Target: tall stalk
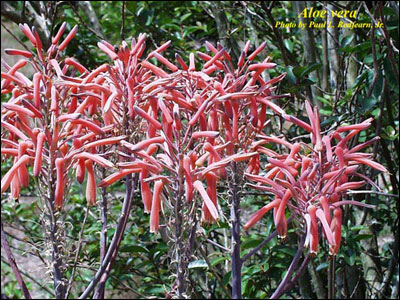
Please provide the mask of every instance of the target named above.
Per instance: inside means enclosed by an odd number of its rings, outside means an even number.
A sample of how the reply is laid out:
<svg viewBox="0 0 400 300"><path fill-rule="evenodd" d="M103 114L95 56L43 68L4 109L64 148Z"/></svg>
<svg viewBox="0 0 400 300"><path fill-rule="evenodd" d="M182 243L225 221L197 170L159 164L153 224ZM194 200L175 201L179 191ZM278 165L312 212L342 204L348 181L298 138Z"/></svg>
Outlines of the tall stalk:
<svg viewBox="0 0 400 300"><path fill-rule="evenodd" d="M241 274L242 262L240 256L241 249L240 242L240 190L239 192L240 181L238 173L237 163L233 161L232 166L232 176L230 184L230 198L231 232L231 249L232 271L232 299L241 299Z"/></svg>
<svg viewBox="0 0 400 300"><path fill-rule="evenodd" d="M335 297L334 291L335 279L335 256L333 256L329 259L328 276L328 299L334 299Z"/></svg>
<svg viewBox="0 0 400 300"><path fill-rule="evenodd" d="M186 285L185 278L187 274L186 265L185 252L183 240L182 224L183 220L182 214L183 202L184 182L183 159L183 155L179 153L179 166L177 187L176 190L177 194L175 206L175 232L176 254L177 266L176 270L177 280L177 296L181 300L186 292Z"/></svg>

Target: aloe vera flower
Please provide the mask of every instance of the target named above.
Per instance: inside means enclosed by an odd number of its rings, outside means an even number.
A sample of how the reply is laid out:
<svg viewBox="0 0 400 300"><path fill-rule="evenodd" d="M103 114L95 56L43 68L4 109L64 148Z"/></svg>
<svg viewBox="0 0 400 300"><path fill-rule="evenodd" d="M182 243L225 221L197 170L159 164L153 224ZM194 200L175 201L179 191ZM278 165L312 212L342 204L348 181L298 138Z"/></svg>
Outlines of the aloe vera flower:
<svg viewBox="0 0 400 300"><path fill-rule="evenodd" d="M291 143L280 137L259 135L260 140L253 143L254 150L267 155L268 163L265 167L262 174L257 175L246 173L248 179L257 183L249 186L274 194L274 199L254 214L244 226L246 230L253 226L270 210L274 210L274 222L280 237L285 239L287 231L287 223L285 211L287 209L300 220L306 235L305 245L313 255L318 252L319 234L319 227L322 228L323 236L328 242L331 255L336 255L340 249L342 222L342 205L353 205L373 208L374 206L361 202L346 199L347 191L359 188L368 183L378 189L380 188L369 178L358 172L359 166L362 164L387 173L386 167L372 160L372 155L360 151L380 138L376 137L371 140L349 148L349 140L361 131L366 129L371 125L372 119L368 119L359 124L342 126L322 134L319 113L317 107L312 108L307 100L306 107L309 123L300 120L292 116L282 113L282 117L309 132L311 143ZM283 145L286 150L283 155L262 146L271 142Z"/></svg>

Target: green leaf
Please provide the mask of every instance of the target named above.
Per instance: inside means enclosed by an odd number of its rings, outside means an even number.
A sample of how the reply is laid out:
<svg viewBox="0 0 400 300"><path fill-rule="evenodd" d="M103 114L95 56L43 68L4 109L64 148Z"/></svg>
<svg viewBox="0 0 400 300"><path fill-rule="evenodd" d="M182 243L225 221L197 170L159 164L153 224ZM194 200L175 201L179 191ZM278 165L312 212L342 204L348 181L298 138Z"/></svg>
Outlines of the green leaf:
<svg viewBox="0 0 400 300"><path fill-rule="evenodd" d="M327 262L323 262L325 263L322 263L315 268L317 269L315 269L317 272L323 270L327 268L329 264Z"/></svg>
<svg viewBox="0 0 400 300"><path fill-rule="evenodd" d="M302 87L309 86L314 84L316 83L312 80L307 78L307 79L302 80L300 84Z"/></svg>
<svg viewBox="0 0 400 300"><path fill-rule="evenodd" d="M205 260L198 260L190 262L188 267L189 269L200 268L208 268L208 266Z"/></svg>
<svg viewBox="0 0 400 300"><path fill-rule="evenodd" d="M250 238L248 239L247 239L242 243L241 248L243 250L250 249L248 248L253 248L259 245L263 240L262 238Z"/></svg>
<svg viewBox="0 0 400 300"><path fill-rule="evenodd" d="M127 1L126 3L126 7L128 11L135 15L136 15L137 9L137 4L139 4L135 1Z"/></svg>
<svg viewBox="0 0 400 300"><path fill-rule="evenodd" d="M355 241L359 241L372 238L373 235L369 234L360 234L356 235L353 239Z"/></svg>
<svg viewBox="0 0 400 300"><path fill-rule="evenodd" d="M293 51L293 46L294 46L292 41L288 39L285 39L283 42L285 46L289 51L291 54Z"/></svg>
<svg viewBox="0 0 400 300"><path fill-rule="evenodd" d="M399 94L399 90L397 85L397 81L394 74L393 69L393 67L389 59L387 58L385 58L383 64L385 76L389 85L392 89L397 95Z"/></svg>
<svg viewBox="0 0 400 300"><path fill-rule="evenodd" d="M354 46L347 46L343 48L341 48L341 50L347 53L361 52L365 50L367 50L371 48L371 41L368 41L361 43L353 47Z"/></svg>
<svg viewBox="0 0 400 300"><path fill-rule="evenodd" d="M223 257L219 257L215 258L210 262L212 266L215 266L221 263L222 262L226 261L228 258L224 256Z"/></svg>
<svg viewBox="0 0 400 300"><path fill-rule="evenodd" d="M186 27L184 31L184 36L187 36L188 34L201 30L199 31L204 31L204 27L198 26L188 26L190 27Z"/></svg>
<svg viewBox="0 0 400 300"><path fill-rule="evenodd" d="M290 83L295 84L297 83L297 79L295 75L294 76L293 67L291 66L286 69L287 75L286 77Z"/></svg>
<svg viewBox="0 0 400 300"><path fill-rule="evenodd" d="M366 71L363 72L363 73L358 76L352 88L354 89L358 88L361 84L365 82L365 81L368 76L368 72Z"/></svg>
<svg viewBox="0 0 400 300"><path fill-rule="evenodd" d="M352 231L358 231L368 229L368 226L360 225L355 225L357 226L353 226L349 229Z"/></svg>
<svg viewBox="0 0 400 300"><path fill-rule="evenodd" d="M185 21L186 19L192 15L192 13L190 12L188 13L187 13L181 16L180 21L181 22Z"/></svg>
<svg viewBox="0 0 400 300"><path fill-rule="evenodd" d="M360 101L361 107L361 113L364 113L370 110L374 107L377 102L377 98L370 96L365 98Z"/></svg>
<svg viewBox="0 0 400 300"><path fill-rule="evenodd" d="M378 75L373 91L373 96L378 99L382 93L383 91L383 80L382 71L380 70L378 70Z"/></svg>
<svg viewBox="0 0 400 300"><path fill-rule="evenodd" d="M344 257L345 260L348 265L353 266L355 262L356 256L356 254L350 249L348 249L348 255L345 254Z"/></svg>
<svg viewBox="0 0 400 300"><path fill-rule="evenodd" d="M297 250L293 248L281 247L283 248L278 248L277 251L281 252L293 257L296 254Z"/></svg>
<svg viewBox="0 0 400 300"><path fill-rule="evenodd" d="M341 47L343 48L348 46L353 40L355 35L353 34L349 34L351 35L348 35L342 39L341 43Z"/></svg>
<svg viewBox="0 0 400 300"><path fill-rule="evenodd" d="M293 68L293 74L297 77L295 78L300 79L302 78L301 75L307 68L306 66L301 66Z"/></svg>
<svg viewBox="0 0 400 300"><path fill-rule="evenodd" d="M300 74L300 78L301 78L318 69L322 67L322 64L318 63L314 64L313 64L309 66Z"/></svg>
<svg viewBox="0 0 400 300"><path fill-rule="evenodd" d="M225 274L222 280L222 282L224 285L228 285L230 283L232 275L230 270L229 272Z"/></svg>
<svg viewBox="0 0 400 300"><path fill-rule="evenodd" d="M363 61L364 61L365 64L372 64L373 62L373 57L372 53L370 54L369 54L365 56ZM382 57L383 55L379 53L377 53L376 55L378 62Z"/></svg>
<svg viewBox="0 0 400 300"><path fill-rule="evenodd" d="M125 245L127 246L123 246L120 251L122 252L137 253L149 253L149 250L144 247L139 246L135 245Z"/></svg>

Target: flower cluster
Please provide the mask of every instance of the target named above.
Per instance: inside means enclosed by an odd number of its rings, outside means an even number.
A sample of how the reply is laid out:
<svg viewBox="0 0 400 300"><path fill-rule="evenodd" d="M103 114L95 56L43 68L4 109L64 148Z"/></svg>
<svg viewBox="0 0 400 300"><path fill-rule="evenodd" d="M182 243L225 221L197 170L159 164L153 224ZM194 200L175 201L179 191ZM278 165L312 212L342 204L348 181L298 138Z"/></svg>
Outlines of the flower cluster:
<svg viewBox="0 0 400 300"><path fill-rule="evenodd" d="M265 213L272 209L274 210L274 221L279 235L284 238L287 232L287 222L284 209L289 208L296 217L300 218L306 232L305 246L309 247L312 254L318 253L319 232L318 228L320 224L330 247L330 255L336 255L340 247L341 239L342 213L341 206L347 204L368 207L374 207L358 201L346 200L346 192L360 187L367 183L376 186L370 179L357 171L361 163L381 171L388 172L383 166L373 161L370 154L359 151L379 139L378 137L349 149L350 139L361 131L367 129L371 124L372 118L359 124L342 126L322 134L319 115L317 107L312 108L307 100L306 108L309 124L293 116L283 113L279 114L285 119L297 125L310 133L311 144L301 143L291 143L281 138L275 137L259 136L260 140L253 143L256 150L267 154L268 163L265 167L265 174L261 175L246 174L249 179L258 183L252 187L275 194L275 199L262 208L244 225L244 229L249 229L257 223ZM281 154L261 146L268 143L282 144L287 150L286 154ZM356 176L364 180L358 181L353 181Z"/></svg>
<svg viewBox="0 0 400 300"><path fill-rule="evenodd" d="M106 187L133 173L138 173L145 212L151 213L150 230L157 233L164 194L170 199L184 198L186 204L197 203L194 199L197 191L202 200L202 222L215 222L220 216L216 186L227 178L227 169L233 162L246 161L246 178L259 184L249 186L275 194L275 199L257 212L243 228L249 229L269 210L274 209L274 219L279 236L285 237L287 232L286 207L302 220L307 232L306 244L314 254L318 247L318 228L321 224L332 254L337 254L340 244L342 216L341 205L348 204L368 206L362 203L345 200L346 191L372 181L357 171L358 165L364 164L382 171L387 170L360 150L375 140L349 148L349 140L372 123L370 119L360 124L339 127L322 135L318 110L306 102L309 124L287 113L272 101L289 95L275 95L276 86L286 74L265 80L262 73L276 67L269 57L260 62L254 62L267 44L262 44L250 54L250 42L247 42L236 65L224 47L205 42L210 53L189 53L188 63L176 53L176 65L161 54L169 48L169 41L145 56L146 34L140 34L137 40L133 38L130 47L124 40L119 47L102 40L97 46L110 57L114 64L103 64L91 72L72 58L62 58L62 53L78 30L76 26L59 45L66 26L65 22L52 41L52 45L45 52L36 30L24 25L19 26L35 48L36 52L7 49L6 54L25 56L12 67L5 64L6 72L2 72L2 94L11 94L10 100L2 106L2 157L13 157L14 164L1 181L2 194L10 185L12 197L18 198L21 188L29 185L28 165L33 165L33 175L47 187L47 199L59 209L63 206L71 179L70 170L74 170L78 182L83 183L87 172L86 196L89 205L96 204L96 187ZM309 132L311 136L311 144L289 142L279 137L265 135L267 109ZM93 163L114 171L97 184ZM36 70L32 81L18 71L29 63ZM282 145L288 152L281 154L263 146L268 143ZM267 157L268 164L262 169L261 156ZM351 181L357 175L363 181ZM169 201L174 205L180 201Z"/></svg>

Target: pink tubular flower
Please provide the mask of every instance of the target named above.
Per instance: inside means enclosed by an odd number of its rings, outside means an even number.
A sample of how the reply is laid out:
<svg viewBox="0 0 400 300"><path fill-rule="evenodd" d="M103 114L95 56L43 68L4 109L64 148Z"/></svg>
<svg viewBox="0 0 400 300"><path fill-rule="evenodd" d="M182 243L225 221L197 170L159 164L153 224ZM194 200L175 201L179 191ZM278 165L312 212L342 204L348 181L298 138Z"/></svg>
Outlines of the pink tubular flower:
<svg viewBox="0 0 400 300"><path fill-rule="evenodd" d="M199 192L204 202L204 203L208 210L213 220L218 220L219 218L217 209L214 202L211 200L208 194L204 188L203 184L199 181L198 180L193 183L193 187Z"/></svg>
<svg viewBox="0 0 400 300"><path fill-rule="evenodd" d="M20 166L25 166L29 161L30 158L27 154L23 155L16 161L11 169L2 177L1 182L1 193L2 193L7 190L13 178L18 172L18 170L22 167Z"/></svg>
<svg viewBox="0 0 400 300"><path fill-rule="evenodd" d="M45 52L38 33L34 28L30 29L26 24L19 26L23 32L36 48L37 55L24 51L10 49L7 53L14 55L21 55L29 59L20 60L6 72L2 72L2 94L10 94L9 100L4 105L2 109L2 155L11 155L15 157L13 166L2 180L2 193L11 185L11 193L14 198L18 195L21 186L25 187L29 185L29 174L26 164L33 159L33 174L41 184L37 186L44 198L57 208L61 208L72 179L67 175L70 169L76 167L77 180L82 183L85 176L85 159L87 163L89 176L87 191L88 198L90 203L95 203L95 184L92 164L96 163L105 168L111 168L115 166L107 159L110 154L96 154L96 147L104 147L105 153L122 139L109 136L114 125L102 127L101 120L96 112L101 104L102 96L108 95L109 90L102 85L102 72L108 70L103 65L91 73L77 61L71 58L64 59L61 53L77 32L77 25L73 28L58 48L57 45L66 27L65 22L52 40L52 45ZM25 66L29 62L35 69L32 81L17 70ZM74 77L77 69L80 73L79 77Z"/></svg>
<svg viewBox="0 0 400 300"><path fill-rule="evenodd" d="M259 135L260 141L253 142L252 149L257 150L260 154L267 153L270 164L265 166L265 176L245 174L248 179L259 183L251 186L261 190L269 191L282 198L278 208L274 207L274 220L279 235L285 234L286 226L283 209L287 204L291 211L295 212L298 217L303 219L304 228L306 232L306 246L310 248L310 252L314 254L318 252L318 227L322 227L325 239L329 245L331 255L337 255L340 248L341 236L342 212L340 206L345 205L356 205L370 208L374 206L356 201L342 199L349 190L359 188L372 180L356 172L359 165L364 164L380 171L387 172L385 167L370 159L369 154L357 152L364 147L373 143L377 138L349 149L348 143L355 134L369 127L371 120L369 119L359 124L343 126L335 130L322 134L318 110L311 107L310 103L306 102L306 109L309 119L309 124L296 118L283 114L285 120L292 122L311 134L311 152L304 151L304 146L298 143L292 144L280 138ZM275 153L260 146L267 143L278 143L286 146L291 152L282 154ZM268 208L264 207L245 225L246 229L254 225ZM354 176L362 177L361 181L349 180ZM285 197L291 192L289 199ZM275 110L276 114L281 111Z"/></svg>
<svg viewBox="0 0 400 300"><path fill-rule="evenodd" d="M162 180L157 180L159 181L156 181L154 186L154 190L151 208L150 223L150 232L152 232L157 233L159 228L159 213L161 205L161 193L164 185Z"/></svg>
<svg viewBox="0 0 400 300"><path fill-rule="evenodd" d="M86 160L85 165L88 174L86 190L86 198L88 205L95 205L96 201L96 184L94 172L93 167L93 162L90 160Z"/></svg>
<svg viewBox="0 0 400 300"><path fill-rule="evenodd" d="M63 158L57 158L55 162L56 168L57 179L56 180L56 188L55 193L54 206L57 208L61 208L63 204L64 192L64 168L65 162Z"/></svg>

